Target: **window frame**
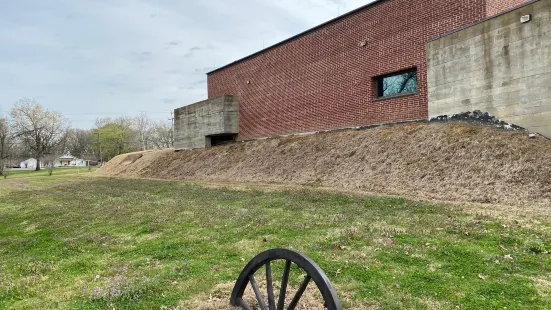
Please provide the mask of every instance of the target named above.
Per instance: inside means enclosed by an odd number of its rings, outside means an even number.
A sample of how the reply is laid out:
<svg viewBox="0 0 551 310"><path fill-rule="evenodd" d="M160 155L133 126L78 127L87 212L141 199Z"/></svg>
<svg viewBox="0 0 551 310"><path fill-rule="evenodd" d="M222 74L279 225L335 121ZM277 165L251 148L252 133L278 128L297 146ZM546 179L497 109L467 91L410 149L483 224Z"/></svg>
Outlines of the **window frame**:
<svg viewBox="0 0 551 310"><path fill-rule="evenodd" d="M398 97L405 96L414 95L418 94L419 90L419 80L417 67L407 69L403 70L394 72L387 74L378 76L374 78L375 82L375 99L382 99ZM404 92L387 95L381 95L385 92L382 88L384 79L390 77L397 76L405 74L410 72L415 72L416 82L417 86L415 91Z"/></svg>

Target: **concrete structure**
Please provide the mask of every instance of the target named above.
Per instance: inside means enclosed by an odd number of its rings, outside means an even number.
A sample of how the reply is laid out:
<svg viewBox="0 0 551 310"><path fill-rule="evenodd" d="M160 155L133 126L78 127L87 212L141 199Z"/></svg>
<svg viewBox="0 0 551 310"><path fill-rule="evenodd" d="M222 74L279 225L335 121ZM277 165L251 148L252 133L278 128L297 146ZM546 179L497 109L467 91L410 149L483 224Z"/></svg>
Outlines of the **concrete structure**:
<svg viewBox="0 0 551 310"><path fill-rule="evenodd" d="M418 120L429 119L429 95L427 69L427 44L436 38L483 21L496 14L531 3L536 0L471 0L467 1L449 0L376 0L369 4L282 42L208 73L208 100L176 111L175 144L178 149L209 146L209 136L237 134L237 140L243 140L297 133ZM238 128L213 130L202 114L208 115L220 96L231 95L239 99L239 108L232 111L239 122ZM514 53L520 52L511 40L501 53L491 43L485 48L481 41L487 67L497 67L486 71L485 78L499 84L499 67L503 61L516 57ZM494 41L505 35L513 38L520 26L508 28L504 26L495 28ZM431 43L429 59L433 68L443 56L433 56L433 50L446 38ZM444 83L460 80L461 68L447 73ZM532 37L532 48L525 46L522 52L535 53L537 38ZM446 56L451 59L466 49L469 54L472 47L463 47ZM537 27L544 19L537 17L528 27ZM220 115L210 122L220 123L225 116ZM432 77L431 85L442 77ZM506 53L512 57L501 58ZM228 120L232 127L236 122ZM480 25L491 25L491 21ZM500 31L510 31L506 35ZM435 105L444 103L433 101ZM534 107L526 106L526 111ZM454 38L462 34L449 36ZM486 84L479 87L490 87Z"/></svg>
<svg viewBox="0 0 551 310"><path fill-rule="evenodd" d="M483 111L509 122L542 134L551 138L551 0L541 0L518 9L496 17L431 42L427 45L429 100L429 117L433 117L477 110Z"/></svg>
<svg viewBox="0 0 551 310"><path fill-rule="evenodd" d="M175 110L174 129L174 147L177 149L189 149L202 148L223 143L230 141L234 141L239 131L239 102L237 97L227 95L207 100L188 106L180 108Z"/></svg>
<svg viewBox="0 0 551 310"><path fill-rule="evenodd" d="M428 119L428 95L426 83L426 44L432 39L529 1L525 0L378 0L358 9L238 61L208 73L208 97L212 98L228 94L238 96L240 101L240 120L239 139L250 139L287 134L424 119ZM406 70L417 70L417 89L392 96L379 96L378 91L379 78Z"/></svg>

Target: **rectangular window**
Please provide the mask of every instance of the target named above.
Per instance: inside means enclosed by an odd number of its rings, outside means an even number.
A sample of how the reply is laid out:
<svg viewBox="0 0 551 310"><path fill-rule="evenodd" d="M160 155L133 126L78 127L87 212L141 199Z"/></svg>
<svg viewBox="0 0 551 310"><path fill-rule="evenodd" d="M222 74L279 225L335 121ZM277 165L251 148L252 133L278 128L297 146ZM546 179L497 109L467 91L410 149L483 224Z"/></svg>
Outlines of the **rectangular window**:
<svg viewBox="0 0 551 310"><path fill-rule="evenodd" d="M418 89L417 76L417 69L413 69L383 76L376 78L377 88L377 97L381 98L385 97L416 93Z"/></svg>

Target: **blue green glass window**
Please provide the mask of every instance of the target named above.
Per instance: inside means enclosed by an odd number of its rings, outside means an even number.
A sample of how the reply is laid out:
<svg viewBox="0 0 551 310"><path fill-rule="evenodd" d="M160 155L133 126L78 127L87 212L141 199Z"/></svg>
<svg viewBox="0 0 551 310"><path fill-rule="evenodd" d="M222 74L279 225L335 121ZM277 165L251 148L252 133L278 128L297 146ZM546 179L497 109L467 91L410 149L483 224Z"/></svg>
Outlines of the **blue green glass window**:
<svg viewBox="0 0 551 310"><path fill-rule="evenodd" d="M417 69L405 71L401 72L383 76L377 78L377 96L382 97L393 96L403 94L416 93L418 88L417 73Z"/></svg>

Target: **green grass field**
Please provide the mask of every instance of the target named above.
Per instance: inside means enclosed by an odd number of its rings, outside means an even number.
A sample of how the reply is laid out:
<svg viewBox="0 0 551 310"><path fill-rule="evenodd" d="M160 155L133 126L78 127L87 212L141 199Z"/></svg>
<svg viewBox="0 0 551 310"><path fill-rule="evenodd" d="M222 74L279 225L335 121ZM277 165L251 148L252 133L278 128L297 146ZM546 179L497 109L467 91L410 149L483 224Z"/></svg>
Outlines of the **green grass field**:
<svg viewBox="0 0 551 310"><path fill-rule="evenodd" d="M46 168L42 168L40 171L26 170L12 170L8 171L8 179L24 178L33 177L38 177L47 176L50 174ZM89 167L60 167L54 168L52 174L56 176L60 175L88 173L89 171ZM92 172L99 168L93 167L92 166ZM0 180L4 177L0 176Z"/></svg>
<svg viewBox="0 0 551 310"><path fill-rule="evenodd" d="M80 176L57 176L0 180L0 309L167 309L180 305L186 300L209 297L209 292L219 284L231 284L244 266L255 254L273 247L293 248L305 253L318 262L336 286L346 308L373 309L551 309L551 223L540 219L520 222L456 206L420 203L398 198L381 198L306 190L282 192L209 188L178 182L91 177L84 174Z"/></svg>

